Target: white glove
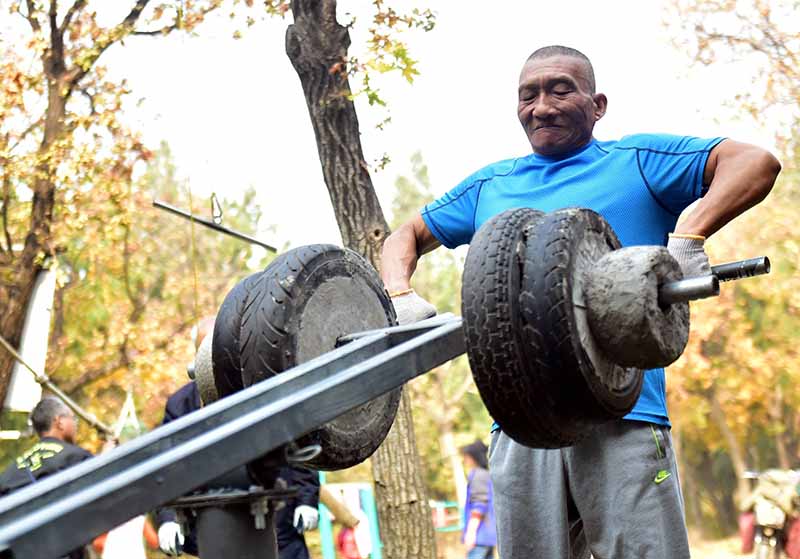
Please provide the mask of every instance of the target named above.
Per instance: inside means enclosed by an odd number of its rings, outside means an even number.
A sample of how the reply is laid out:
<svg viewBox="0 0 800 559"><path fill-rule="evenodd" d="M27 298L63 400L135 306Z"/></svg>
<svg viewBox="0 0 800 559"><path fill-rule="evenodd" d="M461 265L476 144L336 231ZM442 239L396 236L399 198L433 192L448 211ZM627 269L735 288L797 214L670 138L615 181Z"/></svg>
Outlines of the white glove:
<svg viewBox="0 0 800 559"><path fill-rule="evenodd" d="M177 522L169 521L161 525L158 531L159 546L162 552L168 555L176 556L182 553L182 547L184 543L184 536L180 526Z"/></svg>
<svg viewBox="0 0 800 559"><path fill-rule="evenodd" d="M437 312L436 308L431 304L414 292L412 288L395 294L390 294L392 303L396 312L398 324L403 325L411 324L435 316Z"/></svg>
<svg viewBox="0 0 800 559"><path fill-rule="evenodd" d="M670 234L667 246L668 251L679 264L683 272L684 278L712 275L709 260L704 248L705 237L694 235Z"/></svg>
<svg viewBox="0 0 800 559"><path fill-rule="evenodd" d="M317 509L306 505L300 505L295 508L293 524L295 528L300 534L315 529L317 526L319 518L319 514Z"/></svg>

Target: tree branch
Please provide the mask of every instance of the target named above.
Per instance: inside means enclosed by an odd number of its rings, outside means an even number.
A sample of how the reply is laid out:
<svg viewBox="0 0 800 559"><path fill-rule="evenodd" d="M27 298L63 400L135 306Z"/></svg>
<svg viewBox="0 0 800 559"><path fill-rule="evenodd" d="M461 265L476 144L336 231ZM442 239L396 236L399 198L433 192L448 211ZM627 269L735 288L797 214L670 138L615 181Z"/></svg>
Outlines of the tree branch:
<svg viewBox="0 0 800 559"><path fill-rule="evenodd" d="M30 124L27 129L22 132L14 143L6 150L9 154L13 152L31 132L44 123L44 117L40 117L38 120Z"/></svg>
<svg viewBox="0 0 800 559"><path fill-rule="evenodd" d="M8 253L13 256L13 242L8 227L8 208L10 204L10 177L8 173L4 173L3 178L3 200L2 211L3 229Z"/></svg>
<svg viewBox="0 0 800 559"><path fill-rule="evenodd" d="M63 35L71 22L72 18L86 5L86 0L75 0L68 10L62 22L60 29L61 34Z"/></svg>
<svg viewBox="0 0 800 559"><path fill-rule="evenodd" d="M27 20L31 26L32 30L36 33L41 32L41 25L35 14L36 14L36 9L33 0L26 0L27 12L24 16Z"/></svg>
<svg viewBox="0 0 800 559"><path fill-rule="evenodd" d="M112 362L91 370L85 372L77 378L63 381L63 390L69 394L73 395L82 388L107 376L126 364L129 360L127 355L120 354L118 358ZM164 350L173 339L185 333L193 324L192 320L179 324L172 334L166 337L152 349L157 350Z"/></svg>
<svg viewBox="0 0 800 559"><path fill-rule="evenodd" d="M140 295L133 291L130 280L130 251L129 242L130 228L125 226L123 246L123 270L125 291L128 298L133 306L133 309L129 318L130 323L136 323L144 310L145 306Z"/></svg>
<svg viewBox="0 0 800 559"><path fill-rule="evenodd" d="M180 20L177 16L175 22L169 25L166 25L158 29L150 30L133 30L130 34L134 36L154 36L165 35L178 30L182 29L181 18ZM198 16L204 16L208 14L219 7L219 2L215 2L197 12Z"/></svg>
<svg viewBox="0 0 800 559"><path fill-rule="evenodd" d="M180 28L178 22L155 30L139 31L135 31L130 34L136 36L154 36L165 35Z"/></svg>
<svg viewBox="0 0 800 559"><path fill-rule="evenodd" d="M464 378L461 385L458 388L450 397L447 402L447 407L455 406L460 401L473 385L473 380L471 374L467 373Z"/></svg>
<svg viewBox="0 0 800 559"><path fill-rule="evenodd" d="M131 33L136 23L150 0L137 0L135 4L131 10L122 21L108 32L103 40L99 40L95 43L93 51L85 58L81 66L75 66L68 71L65 75L65 80L71 90L88 72L106 50L115 43Z"/></svg>
<svg viewBox="0 0 800 559"><path fill-rule="evenodd" d="M65 63L63 39L63 35L57 24L57 0L51 0L48 15L50 29L51 51L48 57L50 64L51 76L57 79L63 71L65 67Z"/></svg>
<svg viewBox="0 0 800 559"><path fill-rule="evenodd" d="M88 90L87 88L81 88L80 91L89 101L91 115L97 115L94 97Z"/></svg>

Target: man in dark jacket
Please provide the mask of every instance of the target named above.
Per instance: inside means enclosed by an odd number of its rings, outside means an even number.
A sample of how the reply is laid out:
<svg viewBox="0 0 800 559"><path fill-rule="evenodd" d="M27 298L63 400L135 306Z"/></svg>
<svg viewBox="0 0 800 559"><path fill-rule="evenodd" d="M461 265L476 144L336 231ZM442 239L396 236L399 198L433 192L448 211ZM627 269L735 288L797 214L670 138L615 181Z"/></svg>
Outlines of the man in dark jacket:
<svg viewBox="0 0 800 559"><path fill-rule="evenodd" d="M275 520L279 559L308 559L309 556L303 533L316 528L318 520L319 484L317 472L306 468L286 466L280 469L279 476L285 480L289 487L300 487L298 494L287 502L285 507L277 512ZM198 555L197 543L194 524L191 520L186 535L177 521L175 511L167 508L159 511L157 515L159 542L161 550L168 555L178 555L180 550L193 555ZM200 393L195 382L190 381L175 392L167 401L164 418L162 424L168 423L201 407Z"/></svg>
<svg viewBox="0 0 800 559"><path fill-rule="evenodd" d="M0 497L85 460L93 456L88 451L74 444L77 432L77 419L73 412L60 400L47 396L41 400L32 411L30 418L34 429L40 440L32 447L20 456L0 474ZM71 559L78 559L85 556L82 548L67 555Z"/></svg>
<svg viewBox="0 0 800 559"><path fill-rule="evenodd" d="M4 495L91 457L90 453L74 444L77 431L77 419L72 411L62 402L56 398L48 397L41 400L31 413L31 421L40 441L16 459L0 476L0 495Z"/></svg>

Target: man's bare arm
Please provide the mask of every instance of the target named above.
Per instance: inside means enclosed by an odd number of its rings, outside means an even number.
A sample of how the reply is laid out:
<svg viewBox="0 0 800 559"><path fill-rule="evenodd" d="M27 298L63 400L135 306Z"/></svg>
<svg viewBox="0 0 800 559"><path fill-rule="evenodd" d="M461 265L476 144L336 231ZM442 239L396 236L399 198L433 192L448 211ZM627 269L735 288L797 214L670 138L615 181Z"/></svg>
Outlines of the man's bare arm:
<svg viewBox="0 0 800 559"><path fill-rule="evenodd" d="M704 173L704 184L709 186L708 192L686 218L677 227L675 233L709 237L739 215L763 200L771 190L781 169L780 162L769 152L756 146L725 139L710 152Z"/></svg>
<svg viewBox="0 0 800 559"><path fill-rule="evenodd" d="M417 262L420 256L438 247L440 243L433 235L423 220L420 214L416 214L413 218L396 229L384 242L381 259L381 273L386 289L391 293L396 293L404 291L410 288L410 279L416 268Z"/></svg>

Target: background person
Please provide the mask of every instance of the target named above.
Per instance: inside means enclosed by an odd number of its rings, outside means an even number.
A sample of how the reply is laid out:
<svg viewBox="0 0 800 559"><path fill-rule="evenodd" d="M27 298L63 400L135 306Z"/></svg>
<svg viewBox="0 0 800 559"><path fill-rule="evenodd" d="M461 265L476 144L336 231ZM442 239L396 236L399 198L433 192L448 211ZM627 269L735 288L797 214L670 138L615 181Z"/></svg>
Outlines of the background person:
<svg viewBox="0 0 800 559"><path fill-rule="evenodd" d="M279 477L283 478L290 487L299 486L297 495L288 500L285 506L275 514L275 523L279 559L308 559L309 555L304 536L305 532L315 529L318 525L319 481L317 472L307 468L284 466L279 470ZM195 522L192 517L188 519L188 529L186 534L178 521L176 512L169 508L162 508L157 513L159 548L168 555L177 555L184 552L198 556ZM162 425L201 408L202 403L197 384L190 380L167 399ZM196 350L206 336L213 334L214 317L205 317L193 331L192 335Z"/></svg>
<svg viewBox="0 0 800 559"><path fill-rule="evenodd" d="M466 499L464 509L462 541L468 549L467 559L491 559L494 555L494 548L497 542L493 504L493 491L488 466L488 448L481 440L476 441L460 449L465 467L468 471Z"/></svg>
<svg viewBox="0 0 800 559"><path fill-rule="evenodd" d="M598 212L610 223L623 245L666 245L687 278L711 273L704 246L704 240L768 195L781 168L776 158L764 149L726 139L637 133L617 141L597 141L593 136L594 124L605 115L609 99L596 91L594 71L588 57L573 48L554 45L536 50L524 64L519 77L517 115L532 147L532 154L487 165L431 204L385 239L382 257L382 276L402 325L433 315L436 310L409 287L419 256L441 245L451 248L468 243L484 222L507 209L529 207L548 212L568 207L584 207ZM502 425L493 427L490 468L494 491L499 553L503 559L527 559L531 557L569 557L587 542L595 557L672 559L689 557L689 546L666 406L664 369L646 370L641 395L629 416L597 426L590 437L571 447L560 449L531 449L518 444L503 433ZM678 217L692 202L699 201L679 224Z"/></svg>
<svg viewBox="0 0 800 559"><path fill-rule="evenodd" d="M299 487L298 494L287 501L286 506L276 512L275 521L279 559L308 559L309 555L304 536L305 532L315 529L318 525L319 481L317 472L308 468L284 466L279 471L279 476L285 480L289 487ZM195 524L190 518L188 533L185 534L177 520L177 514L173 509L166 508L158 510L157 517L159 546L164 553L177 556L181 552L198 555ZM167 402L163 424L200 408L201 399L196 384L191 380L169 398Z"/></svg>
<svg viewBox="0 0 800 559"><path fill-rule="evenodd" d="M39 402L31 412L30 420L39 438L38 442L19 457L0 474L0 495L4 495L71 466L91 457L91 453L75 444L78 420L70 408L59 399L52 397L46 397Z"/></svg>
<svg viewBox="0 0 800 559"><path fill-rule="evenodd" d="M30 418L33 427L39 438L38 442L20 456L0 474L0 495L5 495L92 457L91 453L76 445L78 419L70 408L59 399L52 397L44 397L32 410ZM80 548L67 555L71 559L80 559L85 556L84 549Z"/></svg>

